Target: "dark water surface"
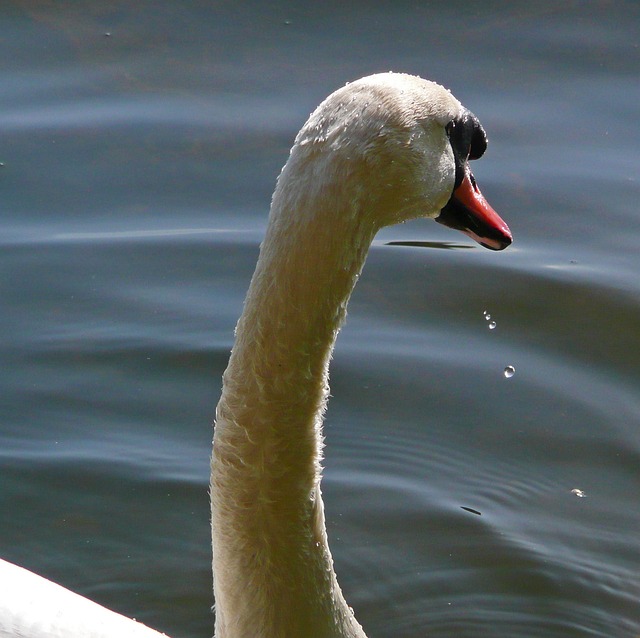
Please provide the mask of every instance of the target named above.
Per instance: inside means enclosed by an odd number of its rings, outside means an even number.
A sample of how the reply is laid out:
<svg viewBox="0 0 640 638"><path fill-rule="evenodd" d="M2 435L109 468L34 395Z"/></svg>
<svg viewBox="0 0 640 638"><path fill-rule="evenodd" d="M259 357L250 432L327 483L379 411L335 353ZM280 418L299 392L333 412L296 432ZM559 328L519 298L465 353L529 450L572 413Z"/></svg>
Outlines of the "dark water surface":
<svg viewBox="0 0 640 638"><path fill-rule="evenodd" d="M324 489L332 548L343 589L371 638L574 638L635 638L640 632L640 225L639 202L640 6L635 2L246 3L138 1L6 1L0 9L0 189L0 555L177 637L203 638L212 635L208 477L212 417L237 318L265 226L271 190L297 130L320 99L347 81L375 71L402 70L440 81L478 115L490 135L489 153L473 168L486 196L509 223L517 241L508 251L496 255L427 220L382 231L372 248L333 361ZM502 376L506 365L516 367L512 379Z"/></svg>

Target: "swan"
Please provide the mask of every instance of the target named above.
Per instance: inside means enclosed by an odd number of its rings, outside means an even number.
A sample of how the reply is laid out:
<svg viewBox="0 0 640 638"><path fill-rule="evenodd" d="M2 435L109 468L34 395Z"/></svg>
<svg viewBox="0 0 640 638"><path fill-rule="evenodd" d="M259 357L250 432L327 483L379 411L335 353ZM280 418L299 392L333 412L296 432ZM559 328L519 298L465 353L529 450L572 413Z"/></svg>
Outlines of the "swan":
<svg viewBox="0 0 640 638"><path fill-rule="evenodd" d="M327 538L321 493L322 421L328 395L328 368L336 337L345 319L347 303L363 267L371 241L382 227L418 217L427 217L461 231L491 250L503 250L513 241L509 228L483 197L470 170L468 161L482 157L488 141L479 120L442 86L412 75L384 73L362 78L339 89L324 100L301 129L277 181L265 236L237 327L215 420L210 483L216 638L367 638L338 586ZM160 634L122 617L18 567L0 561L0 637L156 637ZM54 610L41 604L56 595Z"/></svg>

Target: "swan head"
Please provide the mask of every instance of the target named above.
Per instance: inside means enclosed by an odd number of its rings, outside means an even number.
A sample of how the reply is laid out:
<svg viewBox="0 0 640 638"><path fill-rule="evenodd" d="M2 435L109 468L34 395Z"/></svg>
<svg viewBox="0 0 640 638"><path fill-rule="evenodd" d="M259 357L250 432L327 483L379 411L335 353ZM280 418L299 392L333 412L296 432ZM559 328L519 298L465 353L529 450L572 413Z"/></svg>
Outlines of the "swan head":
<svg viewBox="0 0 640 638"><path fill-rule="evenodd" d="M351 210L375 229L419 217L428 217L463 232L487 248L500 251L512 243L510 229L483 197L469 168L469 161L481 158L487 147L486 135L477 118L446 89L436 83L414 76L396 73L382 73L360 79L334 92L313 112L299 133L284 171L293 170L305 175L304 190L327 202L346 198L352 203Z"/></svg>

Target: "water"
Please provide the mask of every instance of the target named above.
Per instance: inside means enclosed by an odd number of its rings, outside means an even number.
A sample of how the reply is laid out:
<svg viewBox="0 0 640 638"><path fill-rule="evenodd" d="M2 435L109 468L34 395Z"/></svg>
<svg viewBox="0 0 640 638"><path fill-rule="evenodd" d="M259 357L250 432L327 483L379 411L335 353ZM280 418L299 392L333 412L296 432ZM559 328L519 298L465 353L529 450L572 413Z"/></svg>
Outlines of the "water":
<svg viewBox="0 0 640 638"><path fill-rule="evenodd" d="M514 231L515 245L496 255L427 220L385 230L375 240L333 362L324 490L331 544L343 590L371 638L630 637L640 635L640 391L640 317L637 116L640 11L636 2L536 3L412 3L331 5L186 2L58 2L55 7L23 0L3 4L0 175L2 189L0 353L0 554L176 637L206 637L212 633L207 481L212 417L235 325L263 231L273 184L298 127L322 98L345 82L372 72L395 68L444 82L480 118L490 135L489 152L473 168L483 192ZM479 318L484 310L500 325L493 331ZM502 374L507 364L518 370L507 382Z"/></svg>

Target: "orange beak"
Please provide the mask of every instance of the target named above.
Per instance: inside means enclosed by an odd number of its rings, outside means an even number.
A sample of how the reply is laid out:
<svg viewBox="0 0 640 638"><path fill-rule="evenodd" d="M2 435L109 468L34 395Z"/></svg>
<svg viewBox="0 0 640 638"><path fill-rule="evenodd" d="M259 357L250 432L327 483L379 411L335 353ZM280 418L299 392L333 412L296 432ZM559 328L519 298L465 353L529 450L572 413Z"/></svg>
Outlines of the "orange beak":
<svg viewBox="0 0 640 638"><path fill-rule="evenodd" d="M452 228L460 230L483 246L492 250L502 250L509 246L514 239L508 226L486 200L480 191L471 172L467 167L463 181L454 191L449 201L435 221Z"/></svg>

